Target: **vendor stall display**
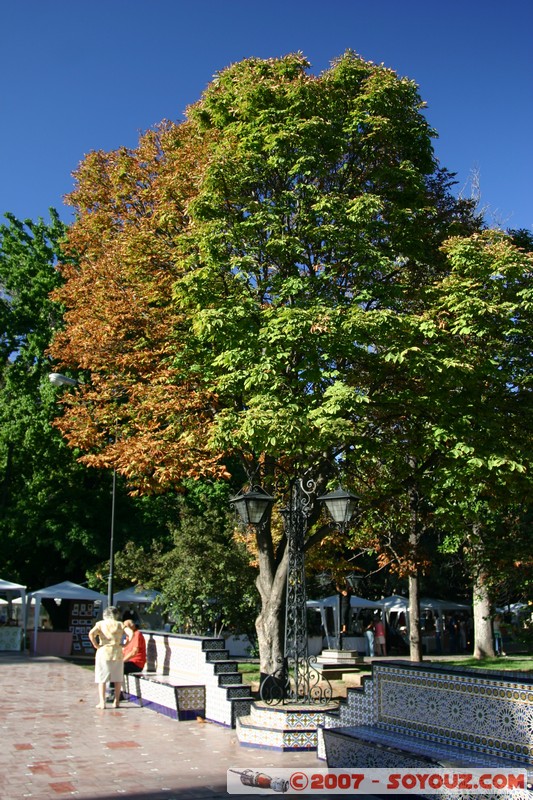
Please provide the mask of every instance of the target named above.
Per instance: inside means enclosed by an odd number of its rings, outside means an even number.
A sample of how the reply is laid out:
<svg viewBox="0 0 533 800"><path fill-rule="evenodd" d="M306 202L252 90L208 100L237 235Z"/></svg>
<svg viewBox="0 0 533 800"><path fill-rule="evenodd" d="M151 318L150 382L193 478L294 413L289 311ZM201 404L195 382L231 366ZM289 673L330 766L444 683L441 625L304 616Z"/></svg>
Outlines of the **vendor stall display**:
<svg viewBox="0 0 533 800"><path fill-rule="evenodd" d="M63 631L48 631L35 629L32 648L33 652L46 654L65 655L72 653L81 655L92 654L93 650L88 638L88 633L94 623L95 617L99 615L108 602L106 596L80 585L67 581L31 593L31 598L35 600L35 616L39 619L39 607L42 599L53 599L58 605L63 602L69 603L67 629ZM52 652L54 648L59 652Z"/></svg>
<svg viewBox="0 0 533 800"><path fill-rule="evenodd" d="M26 637L26 615L25 611L26 597L26 586L5 580L0 580L0 597L6 600L3 613L7 626L1 628L0 639L0 650L15 650L19 651L24 648ZM12 605L13 601L16 597L20 597L22 606L21 625L9 624L14 618Z"/></svg>

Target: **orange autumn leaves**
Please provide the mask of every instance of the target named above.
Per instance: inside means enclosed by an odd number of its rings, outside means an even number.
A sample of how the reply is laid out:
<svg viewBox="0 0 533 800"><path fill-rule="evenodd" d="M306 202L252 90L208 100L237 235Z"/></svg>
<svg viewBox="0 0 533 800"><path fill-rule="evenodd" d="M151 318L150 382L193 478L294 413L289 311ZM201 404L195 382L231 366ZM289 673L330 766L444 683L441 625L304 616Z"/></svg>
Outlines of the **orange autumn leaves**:
<svg viewBox="0 0 533 800"><path fill-rule="evenodd" d="M97 152L89 154L76 172L77 187L69 199L78 216L68 232L66 250L68 257L60 267L65 282L54 296L64 307L65 327L56 334L50 353L59 366L80 375L76 390L63 394L64 412L57 424L72 446L82 450L81 460L91 466L116 468L137 491L163 491L187 477L225 474L219 455L209 448L209 425L217 399L202 387L189 363L184 369L182 357L190 322L173 301L173 287L186 268L187 253L179 247L188 225L187 206L194 193L207 140L196 138L187 124L178 126L167 123L143 136L136 151L122 149L108 154Z"/></svg>

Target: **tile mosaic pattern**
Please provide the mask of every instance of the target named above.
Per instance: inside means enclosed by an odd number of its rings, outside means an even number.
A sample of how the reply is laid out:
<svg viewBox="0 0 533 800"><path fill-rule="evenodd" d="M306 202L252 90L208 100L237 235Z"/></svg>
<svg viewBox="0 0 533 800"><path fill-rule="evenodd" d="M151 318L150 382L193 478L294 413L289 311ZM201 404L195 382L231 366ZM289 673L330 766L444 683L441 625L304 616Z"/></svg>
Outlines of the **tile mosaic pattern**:
<svg viewBox="0 0 533 800"><path fill-rule="evenodd" d="M327 713L324 720L324 727L329 728L347 726L370 724L376 721L375 718L374 683L372 679L365 677L360 688L348 688L346 700L341 700L337 713Z"/></svg>
<svg viewBox="0 0 533 800"><path fill-rule="evenodd" d="M318 757L327 759L329 766L364 766L407 767L433 763L448 765L465 763L471 766L533 767L533 681L522 676L417 665L374 664L372 678L364 683L363 690L349 690L346 701L340 705L338 715L327 714L318 742ZM526 793L522 797L533 800L533 793Z"/></svg>
<svg viewBox="0 0 533 800"><path fill-rule="evenodd" d="M382 735L383 742L379 743L379 732L374 729L370 734L372 741L351 737L349 729L330 730L325 733L328 767L359 768L406 769L420 769L435 768L439 765L448 767L469 765L473 768L494 765L494 761L487 756L481 757L472 753L470 759L461 757L460 763L457 762L457 748L447 748L448 758L441 753L439 758L432 759L421 753L412 752L397 750L390 746L386 734ZM509 796L500 794L481 795L466 793L453 794L454 800L510 800ZM513 800L533 800L533 792L526 790L513 793ZM419 795L429 800L439 800L444 796L438 793ZM512 768L517 766L511 762L507 764L501 762L498 766ZM357 732L364 733L364 728L356 728ZM449 759L450 753L456 757ZM445 796L450 800L450 795Z"/></svg>
<svg viewBox="0 0 533 800"><path fill-rule="evenodd" d="M308 731L295 731L271 730L260 728L253 728L246 725L245 718L241 717L237 724L237 733L240 745L247 747L255 747L285 751L296 750L315 750L317 745L317 733L316 729Z"/></svg>
<svg viewBox="0 0 533 800"><path fill-rule="evenodd" d="M249 715L239 719L237 723L237 733L240 743L245 746L254 746L285 750L298 750L305 749L316 750L318 741L317 730L324 721L326 709L318 710L314 708L298 708L294 706L276 707L269 706L264 703L257 702L252 704ZM333 708L335 704L330 704L329 709Z"/></svg>
<svg viewBox="0 0 533 800"><path fill-rule="evenodd" d="M202 639L202 650L207 651L225 650L225 643L224 639L210 638L212 639Z"/></svg>
<svg viewBox="0 0 533 800"><path fill-rule="evenodd" d="M179 720L194 719L198 716L205 716L205 688L201 686L175 686L171 683L148 677L141 676L138 680L142 705Z"/></svg>
<svg viewBox="0 0 533 800"><path fill-rule="evenodd" d="M407 724L411 732L428 741L454 744L478 752L515 759L533 765L533 687L530 683L493 678L486 678L479 675L435 673L429 669L413 671L379 665L374 670L376 716L376 721L392 731L404 731Z"/></svg>
<svg viewBox="0 0 533 800"><path fill-rule="evenodd" d="M314 709L299 709L288 706L283 707L277 706L270 706L264 703L258 702L254 702L252 706L250 714L252 724L259 726L263 725L273 728L296 730L314 728L324 723L324 716L327 711L331 711L336 708L336 704L332 704L326 708L320 710Z"/></svg>

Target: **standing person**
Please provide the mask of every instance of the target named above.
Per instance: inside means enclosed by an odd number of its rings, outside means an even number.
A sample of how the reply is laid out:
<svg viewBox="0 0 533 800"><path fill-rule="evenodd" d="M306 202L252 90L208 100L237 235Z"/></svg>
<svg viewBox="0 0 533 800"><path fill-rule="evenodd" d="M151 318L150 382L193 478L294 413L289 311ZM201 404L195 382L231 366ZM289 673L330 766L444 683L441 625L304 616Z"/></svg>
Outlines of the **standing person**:
<svg viewBox="0 0 533 800"><path fill-rule="evenodd" d="M380 614L379 614L374 624L374 633L377 655L385 656L387 655L386 642L386 636L385 627Z"/></svg>
<svg viewBox="0 0 533 800"><path fill-rule="evenodd" d="M467 649L467 624L463 615L459 615L458 619L459 637L459 644L461 653L465 653Z"/></svg>
<svg viewBox="0 0 533 800"><path fill-rule="evenodd" d="M435 630L435 638L436 654L442 654L442 621L440 615L436 611L434 620Z"/></svg>
<svg viewBox="0 0 533 800"><path fill-rule="evenodd" d="M365 635L367 647L367 655L374 658L374 624L372 619L369 623L365 628Z"/></svg>
<svg viewBox="0 0 533 800"><path fill-rule="evenodd" d="M343 586L337 586L337 591L339 596L340 614L339 649L343 650L343 635L348 635L350 632L351 610L351 601L352 591L347 583Z"/></svg>
<svg viewBox="0 0 533 800"><path fill-rule="evenodd" d="M449 635L449 650L450 654L454 654L458 652L458 630L457 621L456 617L453 615L448 618L448 622L447 626Z"/></svg>
<svg viewBox="0 0 533 800"><path fill-rule="evenodd" d="M144 636L140 630L138 625L134 620L130 619L123 623L128 640L123 647L124 675L142 671L146 663L146 642Z"/></svg>
<svg viewBox="0 0 533 800"><path fill-rule="evenodd" d="M501 656L503 651L502 648L501 619L501 616L498 612L493 619L493 625L494 647L496 656Z"/></svg>
<svg viewBox="0 0 533 800"><path fill-rule="evenodd" d="M95 708L105 709L106 682L114 683L115 693L113 704L115 708L119 707L121 689L123 678L123 663L122 642L124 631L123 623L119 621L119 610L113 606L108 606L103 613L103 619L97 622L88 635L92 645L96 648L95 669L95 681L98 685L98 692L99 702Z"/></svg>

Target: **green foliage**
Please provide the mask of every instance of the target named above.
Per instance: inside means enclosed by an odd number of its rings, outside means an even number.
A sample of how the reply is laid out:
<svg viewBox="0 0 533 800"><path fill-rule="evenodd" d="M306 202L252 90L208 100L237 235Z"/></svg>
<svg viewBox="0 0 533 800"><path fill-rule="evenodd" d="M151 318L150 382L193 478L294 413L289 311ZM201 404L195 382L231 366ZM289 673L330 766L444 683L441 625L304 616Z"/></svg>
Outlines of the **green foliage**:
<svg viewBox="0 0 533 800"><path fill-rule="evenodd" d="M221 73L189 114L192 121L214 132L210 160L190 210L192 217L190 268L174 289L178 303L193 312L194 353L204 352L203 374L220 401L212 438L218 449L266 453L277 459L290 459L300 471L317 461L317 453L334 453L359 435L353 421L366 416L377 352L427 282L444 260L439 248L446 233L475 229L470 206L452 201L449 176L435 165L431 143L432 132L421 110L423 105L415 84L348 52L317 79L307 76L308 62L299 54L272 61L246 60ZM405 358L410 350L388 358Z"/></svg>
<svg viewBox="0 0 533 800"><path fill-rule="evenodd" d="M60 283L60 276L55 264L60 255L60 244L66 229L55 210L50 209L50 223L46 224L41 218L37 223L30 220L22 222L10 214L6 214L9 225L0 224L0 357L3 365L8 359L13 363L17 363L23 368L33 366L43 360L45 347L49 344L51 330L60 320L60 308L48 298L49 293Z"/></svg>
<svg viewBox="0 0 533 800"><path fill-rule="evenodd" d="M79 171L78 218L69 238L84 254L62 297L69 303L68 364L78 369L97 348L102 392L91 396L107 410L106 388L121 369L133 390L120 408L125 440L131 436L132 448L108 455L125 475L147 480L141 487L183 485L184 476L206 476L230 457L255 480L283 493L294 476L314 478L320 491L339 476L364 498L359 531L349 544L376 552L382 566L389 557L413 583L421 570L429 570L436 542L445 538L448 549L466 549L474 523L480 544L494 533L496 522L479 526L491 514L507 520L509 505L531 502L531 447L526 433L531 430L531 256L503 234L484 231L471 203L453 197L453 176L439 166L432 150L432 131L415 84L348 51L320 76L310 76L308 62L300 53L273 60L247 59L218 74L182 125L144 136L136 152L91 155ZM208 600L221 597L221 577L215 566L228 550L221 516L208 507L201 518L183 510L174 549L168 557L168 595L180 603L180 617L212 625ZM283 601L286 538L275 526L256 532L262 606L257 628L266 625L261 645L278 659ZM108 304L102 324L103 292L96 316L92 294L94 269L119 285L120 329L114 304ZM81 407L73 401L63 429L84 438L87 426L76 426ZM123 163L138 171L124 198ZM146 393L150 415L139 415L135 399ZM143 350L148 331L157 328L157 348ZM78 318L99 336L78 337ZM476 541L471 568L486 558ZM309 537L317 541L328 531L321 525ZM217 554L208 565L206 552Z"/></svg>
<svg viewBox="0 0 533 800"><path fill-rule="evenodd" d="M489 657L481 659L471 658L462 658L454 660L446 659L446 664L455 667L466 667L470 669L485 669L501 671L508 671L528 673L533 673L533 658L525 656L514 656L498 657Z"/></svg>
<svg viewBox="0 0 533 800"><path fill-rule="evenodd" d="M61 307L50 299L49 294L62 280L55 261L62 256L61 244L66 228L52 209L48 225L43 220L22 222L7 214L8 224L0 226L0 475L0 542L3 554L3 572L5 576L23 583L34 589L66 579L84 580L86 570L108 554L111 507L111 477L109 472L90 471L76 462L79 453L71 450L51 424L58 411L58 392L49 384L50 361L46 352L53 332L61 322ZM147 500L135 502L128 497L124 484L119 481L117 492L117 547L130 535L141 537L148 527L151 535L161 527L161 521L143 510Z"/></svg>
<svg viewBox="0 0 533 800"><path fill-rule="evenodd" d="M173 536L173 547L158 558L152 569L151 584L162 590L163 594L158 604L175 622L180 631L197 634L231 632L248 635L252 641L255 637L254 624L258 602L255 581L258 572L250 566L250 555L242 543L233 539L234 520L228 511L228 485L221 483L190 482L188 491L180 503L179 520L170 526ZM137 558L136 562L140 567L141 563Z"/></svg>

